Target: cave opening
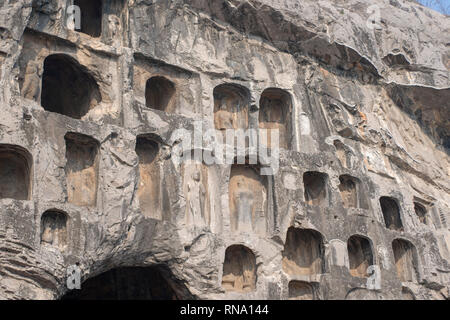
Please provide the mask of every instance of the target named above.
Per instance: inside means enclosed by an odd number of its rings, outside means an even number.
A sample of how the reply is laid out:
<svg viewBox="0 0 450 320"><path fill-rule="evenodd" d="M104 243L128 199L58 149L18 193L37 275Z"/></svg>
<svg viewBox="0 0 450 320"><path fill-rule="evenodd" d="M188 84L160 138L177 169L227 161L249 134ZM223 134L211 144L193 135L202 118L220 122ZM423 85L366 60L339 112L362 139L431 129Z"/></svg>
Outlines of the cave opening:
<svg viewBox="0 0 450 320"><path fill-rule="evenodd" d="M167 268L159 266L152 266L150 267L121 267L112 269L94 277L88 279L82 283L81 290L74 290L70 291L63 296L60 300L175 300L194 299L184 284L174 278L173 274Z"/></svg>
<svg viewBox="0 0 450 320"><path fill-rule="evenodd" d="M68 116L76 119L80 119L84 116L101 101L101 96L98 85L94 78L85 67L80 64L73 58L64 54L55 54L47 57L44 62L44 68L42 82L41 105L45 110Z"/></svg>
<svg viewBox="0 0 450 320"><path fill-rule="evenodd" d="M100 37L102 29L102 0L74 0L74 5L80 7L81 19L81 27L79 31L86 34L90 35L92 37Z"/></svg>

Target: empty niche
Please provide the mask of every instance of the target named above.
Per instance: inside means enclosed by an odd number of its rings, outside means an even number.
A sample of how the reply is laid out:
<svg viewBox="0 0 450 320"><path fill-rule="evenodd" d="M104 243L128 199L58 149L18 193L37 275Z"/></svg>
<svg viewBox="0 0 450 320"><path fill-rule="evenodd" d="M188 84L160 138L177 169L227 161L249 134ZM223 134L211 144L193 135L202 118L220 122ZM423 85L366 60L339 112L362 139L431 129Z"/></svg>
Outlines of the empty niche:
<svg viewBox="0 0 450 320"><path fill-rule="evenodd" d="M64 212L53 210L49 210L44 213L41 218L41 243L46 244L57 247L61 249L65 247L67 243L67 216Z"/></svg>
<svg viewBox="0 0 450 320"><path fill-rule="evenodd" d="M101 96L97 82L84 66L80 65L77 61L68 55L60 54L55 54L47 57L44 62L44 69L42 81L41 105L46 111L54 112L74 118L80 119L85 115L101 101Z"/></svg>
<svg viewBox="0 0 450 320"><path fill-rule="evenodd" d="M291 117L292 113L292 104L291 95L287 92L283 90L275 88L269 88L263 92L260 99L259 122L259 129L267 129L267 141L259 141L268 147L272 147L271 136L271 130L275 129L279 129L279 148L291 149L292 131Z"/></svg>
<svg viewBox="0 0 450 320"><path fill-rule="evenodd" d="M417 265L416 254L414 245L410 242L406 240L402 239L395 239L392 243L393 252L398 276L402 282L416 282L417 278Z"/></svg>
<svg viewBox="0 0 450 320"><path fill-rule="evenodd" d="M314 295L313 286L310 284L306 282L302 281L297 281L293 280L295 281L290 281L288 287L289 295L289 299L292 300L314 300Z"/></svg>
<svg viewBox="0 0 450 320"><path fill-rule="evenodd" d="M321 234L315 230L305 229L298 229L290 226L287 233L285 245L282 254L282 267L285 272L290 275L311 275L324 273L324 253L323 238Z"/></svg>
<svg viewBox="0 0 450 320"><path fill-rule="evenodd" d="M327 174L322 173L318 172L306 172L303 176L304 187L305 201L310 205L321 205L326 204L327 198L327 182L328 178Z"/></svg>
<svg viewBox="0 0 450 320"><path fill-rule="evenodd" d="M184 185L183 188L186 201L186 224L200 227L205 226L209 226L210 222L210 214L211 210L210 205L210 196L208 180L208 167L200 162L191 160L183 163L183 168L182 172Z"/></svg>
<svg viewBox="0 0 450 320"><path fill-rule="evenodd" d="M414 202L414 209L417 216L420 222L424 224L428 224L427 210L425 206L420 203L416 202Z"/></svg>
<svg viewBox="0 0 450 320"><path fill-rule="evenodd" d="M156 76L147 80L145 89L146 107L166 112L174 112L174 107L173 98L175 94L175 87L174 83L164 77L160 76Z"/></svg>
<svg viewBox="0 0 450 320"><path fill-rule="evenodd" d="M223 267L222 286L226 291L249 292L255 290L256 286L256 258L252 251L247 247L240 245L234 245L227 248L225 254L225 259Z"/></svg>
<svg viewBox="0 0 450 320"><path fill-rule="evenodd" d="M231 172L229 184L229 202L231 226L232 231L237 232L253 232L262 235L266 234L267 228L267 177L260 175L260 169L258 166L233 164L231 168Z"/></svg>
<svg viewBox="0 0 450 320"><path fill-rule="evenodd" d="M69 203L81 206L95 206L97 198L98 178L99 156L99 145L98 141L91 137L82 134L72 133L67 133L65 137L66 145L66 157L67 161L65 170L67 182L68 198Z"/></svg>
<svg viewBox="0 0 450 320"><path fill-rule="evenodd" d="M32 157L28 151L18 146L12 145L0 144L0 199L4 199L29 200L31 193L31 179Z"/></svg>
<svg viewBox="0 0 450 320"><path fill-rule="evenodd" d="M373 265L373 256L371 244L368 239L358 235L354 235L349 238L347 244L349 260L350 274L355 277L368 277L367 270L369 266Z"/></svg>
<svg viewBox="0 0 450 320"><path fill-rule="evenodd" d="M89 35L93 37L100 37L102 29L102 0L73 0L73 4L80 8L81 17L80 22L80 28L78 31Z"/></svg>
<svg viewBox="0 0 450 320"><path fill-rule="evenodd" d="M136 146L136 150L139 160L139 173L140 179L137 193L141 210L145 217L161 220L169 214L170 208L169 200L165 190L162 185L162 180L159 154L160 148L159 143L146 136L142 135L137 137Z"/></svg>
<svg viewBox="0 0 450 320"><path fill-rule="evenodd" d="M213 94L214 98L214 119L215 129L219 130L234 129L248 129L248 111L250 96L249 90L239 85L231 84L223 84L214 88Z"/></svg>
<svg viewBox="0 0 450 320"><path fill-rule="evenodd" d="M392 230L403 231L403 227L400 215L400 210L397 202L394 198L388 197L382 197L379 199L386 227Z"/></svg>

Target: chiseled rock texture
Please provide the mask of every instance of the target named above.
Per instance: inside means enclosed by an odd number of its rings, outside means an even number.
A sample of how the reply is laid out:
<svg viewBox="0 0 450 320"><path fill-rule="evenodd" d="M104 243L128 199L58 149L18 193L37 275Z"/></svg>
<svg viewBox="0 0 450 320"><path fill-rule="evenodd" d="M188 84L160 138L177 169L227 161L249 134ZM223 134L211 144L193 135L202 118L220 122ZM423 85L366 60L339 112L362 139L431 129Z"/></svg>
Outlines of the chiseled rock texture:
<svg viewBox="0 0 450 320"><path fill-rule="evenodd" d="M113 276L118 278L115 298L131 298L134 286L147 285L136 297L196 299L449 299L450 281L450 18L407 0L131 0L104 0L97 32L69 30L66 25L68 0L0 0L0 299L57 299L77 294L66 287L67 267L78 265L82 273L82 287L93 289L83 297L103 297ZM258 128L261 106L282 91L289 111L281 116L286 124L286 146L280 150L280 169L275 175L262 178L243 167L222 164L180 164L171 160L179 141L171 135L177 129L193 130L195 120L202 120L203 130L215 128L215 93L220 91L232 104L241 100L248 128ZM368 7L377 4L381 19L375 28L368 28ZM151 86L147 80L154 76L170 80ZM380 268L374 278L365 271L370 264ZM89 279L103 279L103 285L89 286ZM203 141L204 150L213 147L216 141ZM234 84L222 90L214 91L222 84ZM90 15L81 16L84 28ZM266 101L265 89L274 87Z"/></svg>

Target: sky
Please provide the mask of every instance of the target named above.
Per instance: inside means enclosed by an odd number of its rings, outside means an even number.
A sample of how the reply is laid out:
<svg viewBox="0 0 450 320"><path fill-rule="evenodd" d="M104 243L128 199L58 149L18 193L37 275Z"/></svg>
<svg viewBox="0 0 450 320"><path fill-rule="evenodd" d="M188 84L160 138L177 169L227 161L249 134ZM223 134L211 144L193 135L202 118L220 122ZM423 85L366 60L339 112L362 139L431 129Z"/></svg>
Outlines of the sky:
<svg viewBox="0 0 450 320"><path fill-rule="evenodd" d="M446 14L450 14L450 0L418 0L418 2L424 5L442 13ZM442 10L442 7L447 8L444 10ZM441 5L438 4L441 3Z"/></svg>

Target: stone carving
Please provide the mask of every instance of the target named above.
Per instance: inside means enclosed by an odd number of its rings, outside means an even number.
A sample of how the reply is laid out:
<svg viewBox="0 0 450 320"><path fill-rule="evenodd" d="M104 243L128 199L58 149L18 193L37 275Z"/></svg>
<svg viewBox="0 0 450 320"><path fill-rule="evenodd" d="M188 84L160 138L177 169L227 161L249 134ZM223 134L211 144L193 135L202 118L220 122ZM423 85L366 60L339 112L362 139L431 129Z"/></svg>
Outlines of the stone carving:
<svg viewBox="0 0 450 320"><path fill-rule="evenodd" d="M238 245L234 245L227 248L225 255L225 259L223 267L222 286L226 291L249 292L256 289L256 260L252 251L244 246Z"/></svg>
<svg viewBox="0 0 450 320"><path fill-rule="evenodd" d="M44 213L41 218L41 243L51 245L63 249L67 244L67 217L65 213L57 211L51 210Z"/></svg>
<svg viewBox="0 0 450 320"><path fill-rule="evenodd" d="M210 196L208 188L208 170L206 166L195 161L190 161L183 164L184 190L186 201L186 223L197 227L210 226L210 213L211 209L210 200Z"/></svg>
<svg viewBox="0 0 450 320"><path fill-rule="evenodd" d="M324 253L323 242L321 234L317 231L306 229L298 229L291 227L287 233L284 249L282 253L283 257L282 266L285 273L292 275L307 275L322 274L324 269L323 257Z"/></svg>
<svg viewBox="0 0 450 320"><path fill-rule="evenodd" d="M246 165L232 165L229 186L229 204L231 216L231 229L235 232L241 232L254 233L264 235L267 230L267 194L266 177L259 174L258 168Z"/></svg>
<svg viewBox="0 0 450 320"><path fill-rule="evenodd" d="M351 275L355 277L368 277L368 270L369 266L373 265L373 255L371 245L368 239L360 236L355 235L350 237L347 243L348 248L349 264L350 268L349 270Z"/></svg>
<svg viewBox="0 0 450 320"><path fill-rule="evenodd" d="M290 94L283 90L274 88L269 88L262 93L260 101L259 122L259 127L263 129L267 129L267 141L260 140L261 143L266 143L267 147L271 148L271 130L275 129L279 130L279 148L291 149L291 118L292 104Z"/></svg>
<svg viewBox="0 0 450 320"><path fill-rule="evenodd" d="M82 276L81 288L95 290L73 298L173 298L214 299L278 299L289 298L311 298L309 283L313 288L313 298L347 299L403 299L402 287L407 287L416 299L448 299L450 260L449 136L449 19L412 1L361 1L265 0L240 1L232 0L100 1L86 0L17 0L0 2L0 299L58 299L67 292L67 276L78 261ZM278 172L266 178L243 169L247 165L213 164L196 174L193 167L185 176L182 165L174 165L171 150L183 145L181 138L192 134L199 119L204 130L234 128L280 130L281 146ZM368 262L362 248L350 264L347 240L355 234L371 241L374 266L380 277L355 278L348 271ZM224 245L250 245L258 261L240 259L253 272L224 270ZM47 209L67 211L67 241L64 247L48 221L41 230L41 217ZM383 13L379 31L366 28L368 6L379 6ZM81 7L82 30L71 30L66 21L73 2ZM97 157L78 136L62 139L70 131L97 139ZM324 238L309 234L284 238L290 227L319 230ZM339 184L338 178L344 174L359 178L356 188ZM398 209L386 203L383 217L379 196L395 197ZM218 140L209 135L197 148L214 149ZM399 237L413 241L416 250L391 241ZM160 276L150 277L138 267L157 267ZM420 208L414 213L414 201L426 206L426 226ZM182 137L172 139L179 128L185 130ZM157 84L157 76L174 85Z"/></svg>
<svg viewBox="0 0 450 320"><path fill-rule="evenodd" d="M224 84L216 87L213 92L214 98L214 122L216 130L237 129L248 129L248 118L249 96L248 90L240 86L233 84Z"/></svg>
<svg viewBox="0 0 450 320"><path fill-rule="evenodd" d="M99 143L91 137L80 134L73 133L69 133L65 135L66 145L66 155L67 163L65 167L67 184L68 200L71 203L82 206L95 206L97 200L99 155Z"/></svg>
<svg viewBox="0 0 450 320"><path fill-rule="evenodd" d="M395 263L397 271L398 276L402 282L417 282L417 260L414 245L408 241L403 239L395 239L392 243L392 247L394 254Z"/></svg>

